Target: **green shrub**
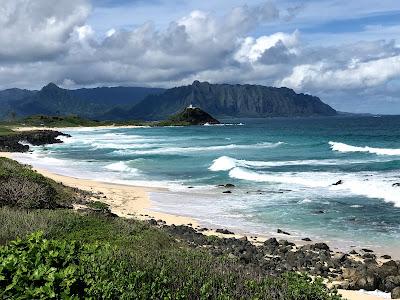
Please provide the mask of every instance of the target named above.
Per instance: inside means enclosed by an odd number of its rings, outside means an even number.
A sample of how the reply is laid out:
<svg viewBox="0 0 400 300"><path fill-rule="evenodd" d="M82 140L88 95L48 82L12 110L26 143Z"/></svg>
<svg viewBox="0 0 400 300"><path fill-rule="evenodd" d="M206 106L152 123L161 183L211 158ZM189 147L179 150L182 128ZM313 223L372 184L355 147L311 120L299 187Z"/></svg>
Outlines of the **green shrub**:
<svg viewBox="0 0 400 300"><path fill-rule="evenodd" d="M256 299L264 299L335 300L341 298L334 293L327 290L320 280L313 281L305 275L289 273L279 277L262 277L251 268L235 263L225 258L216 258L202 251L178 247L178 244L160 249L134 247L134 249L96 242L89 243L70 240L46 240L41 232L30 235L24 240L19 239L0 248L0 298L23 299L84 299Z"/></svg>
<svg viewBox="0 0 400 300"><path fill-rule="evenodd" d="M90 208L103 212L110 212L110 206L107 204L103 202L99 201L91 201L93 202L88 202L86 205Z"/></svg>
<svg viewBox="0 0 400 300"><path fill-rule="evenodd" d="M0 207L5 206L25 208L39 208L52 209L62 207L69 207L78 195L70 189L40 174L33 170L28 166L20 164L18 162L5 158L0 158Z"/></svg>
<svg viewBox="0 0 400 300"><path fill-rule="evenodd" d="M84 266L84 262L91 260L98 250L97 245L88 245L73 241L64 241L48 240L44 239L42 232L31 234L27 239L23 240L19 239L0 249L0 298L35 299L65 298L70 296L81 297L85 294Z"/></svg>

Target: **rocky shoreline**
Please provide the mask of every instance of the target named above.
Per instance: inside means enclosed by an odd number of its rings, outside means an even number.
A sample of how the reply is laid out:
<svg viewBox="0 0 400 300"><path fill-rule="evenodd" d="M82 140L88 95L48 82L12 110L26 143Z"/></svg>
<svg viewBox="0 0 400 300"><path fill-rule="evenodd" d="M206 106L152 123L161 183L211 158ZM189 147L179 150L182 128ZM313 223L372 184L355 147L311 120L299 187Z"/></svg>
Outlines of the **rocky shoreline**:
<svg viewBox="0 0 400 300"><path fill-rule="evenodd" d="M373 291L378 290L391 293L393 299L400 299L400 260L395 261L388 255L376 256L370 249L363 249L358 252L353 250L348 253L332 251L326 243L311 243L300 246L292 242L282 239L271 238L262 243L251 242L247 237L238 238L209 236L202 233L202 229L183 225L166 225L163 220L150 219L148 224L161 228L180 240L195 248L206 249L216 256L226 256L241 263L248 264L260 269L266 275L278 275L287 271L303 272L326 279L327 283L339 289ZM228 235L233 233L225 229L219 229L215 232Z"/></svg>
<svg viewBox="0 0 400 300"><path fill-rule="evenodd" d="M39 146L49 144L62 143L62 141L57 137L61 136L65 136L69 137L70 135L57 131L49 130L36 130L32 131L29 131L12 134L4 136L0 136L0 152L26 152L30 150L29 145L24 144L24 142L28 143L35 146Z"/></svg>

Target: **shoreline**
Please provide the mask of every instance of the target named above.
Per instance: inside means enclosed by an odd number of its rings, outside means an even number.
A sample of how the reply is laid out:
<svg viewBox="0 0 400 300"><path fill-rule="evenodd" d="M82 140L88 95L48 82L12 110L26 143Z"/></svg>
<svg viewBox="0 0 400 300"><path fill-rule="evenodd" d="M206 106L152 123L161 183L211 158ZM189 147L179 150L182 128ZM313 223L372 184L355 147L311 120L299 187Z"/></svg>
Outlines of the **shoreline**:
<svg viewBox="0 0 400 300"><path fill-rule="evenodd" d="M35 126L27 126L13 127L12 129L15 131L20 132L38 130L43 130L62 131L63 129L72 130L76 129L80 130L88 128L93 129L117 129L122 128L120 129L129 128L146 128L151 126L131 125L100 125L98 126L83 126L57 127Z"/></svg>
<svg viewBox="0 0 400 300"><path fill-rule="evenodd" d="M198 230L202 227L201 222L193 218L154 211L149 194L152 192L163 191L166 189L154 187L133 186L115 183L110 183L94 180L77 178L58 174L48 171L42 168L32 168L39 173L58 182L68 186L92 192L97 196L94 200L103 202L109 205L112 212L120 217L127 218L136 218L144 221L157 220L156 224L162 220L163 224L168 225L182 225L191 227ZM340 289L337 291L347 299L352 300L376 300L387 299L387 295L379 295L373 292L367 292L360 290L344 290ZM215 229L209 229L200 233L208 236L212 235L224 238L247 239L247 235L245 231L233 234L223 234L215 232ZM260 245L270 237L260 237L256 239L249 239L249 241L255 245ZM13 158L13 153L0 152L0 157ZM315 243L317 241L298 243L296 240L296 246ZM290 236L280 236L282 239L291 241Z"/></svg>

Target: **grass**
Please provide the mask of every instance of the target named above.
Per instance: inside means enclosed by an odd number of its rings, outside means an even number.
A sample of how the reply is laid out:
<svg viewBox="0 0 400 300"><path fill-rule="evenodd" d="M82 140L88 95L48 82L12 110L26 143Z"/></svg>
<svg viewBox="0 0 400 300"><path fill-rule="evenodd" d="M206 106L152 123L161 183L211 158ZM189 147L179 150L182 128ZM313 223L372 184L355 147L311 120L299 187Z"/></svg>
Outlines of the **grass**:
<svg viewBox="0 0 400 300"><path fill-rule="evenodd" d="M7 127L1 126L0 127L0 136L6 136L11 135L16 133L11 129Z"/></svg>
<svg viewBox="0 0 400 300"><path fill-rule="evenodd" d="M2 207L0 211L1 243L9 245L0 249L0 258L7 261L16 257L22 259L13 262L11 266L0 268L0 277L4 276L5 280L0 281L0 287L17 283L10 289L17 295L41 295L46 293L60 295L66 292L79 298L90 297L97 299L259 299L330 299L335 300L341 298L326 289L320 281L312 281L307 276L291 273L276 277L265 277L259 272L257 267L241 264L222 256L214 257L205 250L192 249L160 229L151 227L140 221L106 217L100 214L79 214L69 210L37 210L33 211ZM16 242L11 241L37 230L41 230L44 234L37 234ZM36 269L44 271L39 275L32 272ZM70 283L69 288L65 287L66 281ZM29 280L35 276L36 281Z"/></svg>

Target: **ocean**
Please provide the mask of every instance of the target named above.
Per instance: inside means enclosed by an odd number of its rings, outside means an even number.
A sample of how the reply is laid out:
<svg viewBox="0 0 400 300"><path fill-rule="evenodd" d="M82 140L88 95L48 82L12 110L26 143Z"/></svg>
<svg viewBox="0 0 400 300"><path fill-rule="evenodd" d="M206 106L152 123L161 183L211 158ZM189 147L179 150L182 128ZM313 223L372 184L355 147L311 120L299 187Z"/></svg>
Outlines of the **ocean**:
<svg viewBox="0 0 400 300"><path fill-rule="evenodd" d="M223 120L223 125L209 126L148 128L114 128L110 129L88 128L66 129L61 131L71 134L72 138L62 138L65 143L32 148L32 153L15 155L17 160L64 175L133 185L163 187L168 189L151 193L154 210L193 217L207 226L217 228L223 227L236 231L267 236L276 234L277 227L287 231L297 238L309 237L314 240L331 242L342 251L357 246L391 249L400 248L400 116L361 116L346 117L247 119ZM228 189L217 186L228 183L235 184L230 193L222 193Z"/></svg>

